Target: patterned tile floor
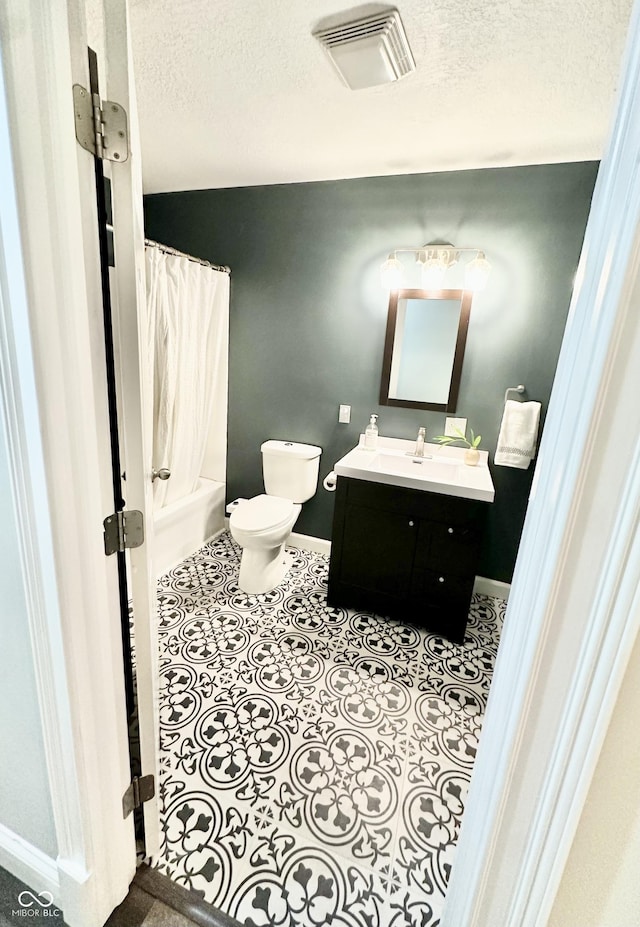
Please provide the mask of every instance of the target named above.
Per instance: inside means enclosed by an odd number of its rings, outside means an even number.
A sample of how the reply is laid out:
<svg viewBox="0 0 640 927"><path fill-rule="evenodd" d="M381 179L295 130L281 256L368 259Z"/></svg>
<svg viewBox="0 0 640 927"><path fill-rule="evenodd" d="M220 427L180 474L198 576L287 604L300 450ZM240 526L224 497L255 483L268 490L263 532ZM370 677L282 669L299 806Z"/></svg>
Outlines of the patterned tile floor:
<svg viewBox="0 0 640 927"><path fill-rule="evenodd" d="M163 577L159 582L162 848L159 868L177 882L203 894L206 900L250 927L318 927L329 923L349 927L435 927L439 920L487 698L504 609L503 601L475 595L464 646L455 645L412 624L325 605L328 557L297 550L287 551L292 564L283 584L270 593L250 597L237 588L240 549L225 532Z"/></svg>

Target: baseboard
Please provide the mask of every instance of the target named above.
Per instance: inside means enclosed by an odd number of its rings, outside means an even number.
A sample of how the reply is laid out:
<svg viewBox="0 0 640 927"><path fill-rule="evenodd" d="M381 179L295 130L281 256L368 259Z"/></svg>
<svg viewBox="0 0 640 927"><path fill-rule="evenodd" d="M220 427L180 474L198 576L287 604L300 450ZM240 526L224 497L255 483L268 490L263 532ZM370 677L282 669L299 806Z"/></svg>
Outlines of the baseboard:
<svg viewBox="0 0 640 927"><path fill-rule="evenodd" d="M510 584L480 576L476 576L474 586L474 592L485 595L502 599L508 601L510 589Z"/></svg>
<svg viewBox="0 0 640 927"><path fill-rule="evenodd" d="M49 892L57 903L60 895L60 883L58 869L56 861L0 823L0 866L37 893Z"/></svg>
<svg viewBox="0 0 640 927"><path fill-rule="evenodd" d="M288 541L288 546L321 554L330 555L331 549L331 542L326 539L296 533L292 533Z"/></svg>

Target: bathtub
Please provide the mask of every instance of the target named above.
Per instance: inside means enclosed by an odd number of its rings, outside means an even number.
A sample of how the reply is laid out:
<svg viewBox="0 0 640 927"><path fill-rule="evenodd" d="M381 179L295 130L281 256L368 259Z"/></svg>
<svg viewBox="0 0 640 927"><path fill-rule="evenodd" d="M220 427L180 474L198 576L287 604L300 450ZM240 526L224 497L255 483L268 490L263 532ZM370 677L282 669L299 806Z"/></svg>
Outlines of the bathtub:
<svg viewBox="0 0 640 927"><path fill-rule="evenodd" d="M224 528L225 483L200 478L198 487L193 493L154 512L154 540L153 563L156 575L161 575L181 561L192 554L214 535Z"/></svg>

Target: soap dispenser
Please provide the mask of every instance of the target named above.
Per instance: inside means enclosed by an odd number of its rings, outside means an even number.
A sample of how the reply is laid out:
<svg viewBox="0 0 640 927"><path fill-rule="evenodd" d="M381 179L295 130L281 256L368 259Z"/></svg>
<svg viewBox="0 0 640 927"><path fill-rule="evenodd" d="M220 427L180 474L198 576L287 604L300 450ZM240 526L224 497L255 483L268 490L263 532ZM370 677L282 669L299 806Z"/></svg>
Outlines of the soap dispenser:
<svg viewBox="0 0 640 927"><path fill-rule="evenodd" d="M364 439L364 447L368 450L375 450L377 447L378 439L377 414L371 414L369 423L366 428Z"/></svg>

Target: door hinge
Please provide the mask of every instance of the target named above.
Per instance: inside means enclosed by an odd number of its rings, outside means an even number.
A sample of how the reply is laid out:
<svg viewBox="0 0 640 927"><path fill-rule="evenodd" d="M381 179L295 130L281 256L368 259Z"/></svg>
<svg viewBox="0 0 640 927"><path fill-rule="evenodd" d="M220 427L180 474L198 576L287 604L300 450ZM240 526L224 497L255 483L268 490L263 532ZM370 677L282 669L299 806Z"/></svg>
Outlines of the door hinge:
<svg viewBox="0 0 640 927"><path fill-rule="evenodd" d="M114 553L141 546L144 542L144 523L143 512L136 510L115 512L103 521L105 554L110 555Z"/></svg>
<svg viewBox="0 0 640 927"><path fill-rule="evenodd" d="M102 101L97 93L93 95L79 84L73 84L73 91L76 137L79 144L99 159L121 162L127 161L129 154L129 145L127 113L121 105L112 101Z"/></svg>
<svg viewBox="0 0 640 927"><path fill-rule="evenodd" d="M124 819L126 819L132 811L140 807L145 802L153 798L155 794L155 783L154 776L150 774L142 777L134 777L131 783L125 792L122 801Z"/></svg>

